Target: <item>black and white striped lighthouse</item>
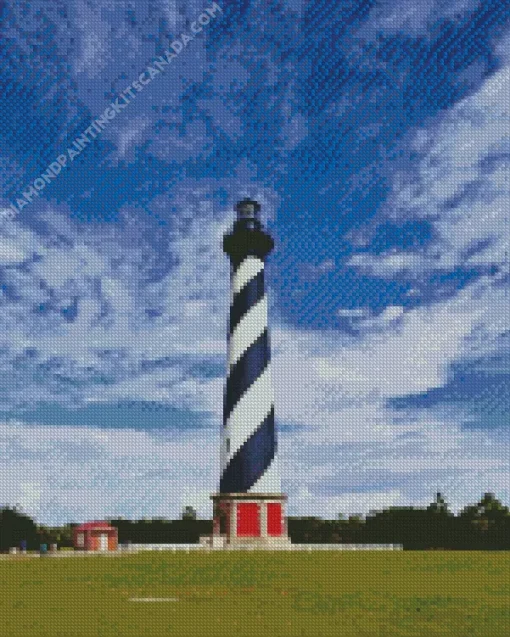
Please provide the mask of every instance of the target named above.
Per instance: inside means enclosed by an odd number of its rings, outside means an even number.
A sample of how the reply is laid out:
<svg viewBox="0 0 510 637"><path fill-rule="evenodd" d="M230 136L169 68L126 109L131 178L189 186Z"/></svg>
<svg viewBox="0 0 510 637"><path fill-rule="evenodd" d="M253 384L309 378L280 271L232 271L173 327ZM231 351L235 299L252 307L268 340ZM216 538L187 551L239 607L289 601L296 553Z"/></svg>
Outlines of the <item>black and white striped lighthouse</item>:
<svg viewBox="0 0 510 637"><path fill-rule="evenodd" d="M223 237L223 248L231 262L231 295L228 346L228 366L224 400L224 411L221 444L221 472L219 493L212 496L214 503L214 539L221 543L226 541L227 545L252 544L277 545L288 542L284 505L287 497L281 493L280 477L277 465L277 444L275 426L274 400L270 360L270 344L267 315L267 300L264 282L264 264L275 243L263 227L259 217L260 205L255 201L245 199L236 205L237 218L231 231Z"/></svg>

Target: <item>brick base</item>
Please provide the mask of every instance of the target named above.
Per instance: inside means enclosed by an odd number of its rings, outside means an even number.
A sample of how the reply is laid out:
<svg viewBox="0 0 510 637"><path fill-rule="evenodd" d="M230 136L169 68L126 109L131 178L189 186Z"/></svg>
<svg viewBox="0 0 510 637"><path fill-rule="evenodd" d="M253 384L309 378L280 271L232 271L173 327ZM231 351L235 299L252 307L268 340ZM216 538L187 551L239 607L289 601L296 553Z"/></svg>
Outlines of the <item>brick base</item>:
<svg viewBox="0 0 510 637"><path fill-rule="evenodd" d="M263 493L238 493L220 494L210 496L214 503L213 530L213 537L224 536L225 547L267 547L288 545L291 541L288 537L284 506L287 496L283 494ZM218 540L217 544L222 544Z"/></svg>

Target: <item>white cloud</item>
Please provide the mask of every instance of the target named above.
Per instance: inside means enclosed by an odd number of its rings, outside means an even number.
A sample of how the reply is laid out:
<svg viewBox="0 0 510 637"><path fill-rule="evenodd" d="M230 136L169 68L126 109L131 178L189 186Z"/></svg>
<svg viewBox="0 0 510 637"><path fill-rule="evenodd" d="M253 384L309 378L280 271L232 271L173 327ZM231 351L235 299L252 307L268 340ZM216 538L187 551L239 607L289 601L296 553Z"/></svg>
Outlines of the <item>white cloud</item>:
<svg viewBox="0 0 510 637"><path fill-rule="evenodd" d="M288 106L285 106L283 110L283 125L281 131L281 137L286 150L291 151L295 149L308 134L308 125L307 121L303 115L299 113L293 114Z"/></svg>
<svg viewBox="0 0 510 637"><path fill-rule="evenodd" d="M450 364L459 360L494 355L504 347L504 336L510 328L510 304L506 290L509 268L510 224L509 121L510 66L497 72L485 82L478 91L453 107L434 124L418 132L414 141L414 149L420 158L414 171L396 175L393 191L382 214L398 221L414 218L430 220L434 239L426 248L416 252L392 251L381 256L359 251L349 263L363 273L392 278L399 276L419 280L436 269L453 270L459 267L496 267L495 273L482 276L449 299L404 313L400 335L409 334L409 341L390 335L386 341L408 374L412 374L409 356L422 358L413 375L423 382L423 392L427 383L441 385ZM368 319L357 324L363 329L377 331L377 322ZM423 329L417 325L421 320L429 325ZM434 353L434 343L439 346L441 354ZM430 366L423 367L423 353ZM416 341L411 334L413 324L417 336Z"/></svg>
<svg viewBox="0 0 510 637"><path fill-rule="evenodd" d="M401 274L412 275L435 269L453 269L461 264L470 267L494 265L507 272L509 267L510 223L510 110L508 96L510 92L510 67L505 67L486 80L478 91L452 107L436 125L418 132L414 140L414 150L421 158L414 173L396 175L393 192L384 208L384 214L395 220L414 218L429 220L434 230L434 241L421 252L392 252L378 256L363 251L353 256L350 265L379 276L393 277Z"/></svg>
<svg viewBox="0 0 510 637"><path fill-rule="evenodd" d="M304 430L284 438L288 483L295 499L310 514L320 515L322 505L331 508L323 491L352 492L358 497L360 511L364 502L372 502L375 491L397 504L425 504L436 490L444 491L455 510L479 497L481 491L494 491L505 500L509 499L508 440L495 441L491 433L466 429L467 418L451 411L393 412L385 402L387 398L425 392L446 385L452 364L471 359L487 358L501 350L502 337L510 328L510 309L504 276L508 265L509 228L509 183L507 171L508 103L509 72L505 69L486 82L479 92L451 109L437 124L417 135L415 150L423 156L415 176L397 179L385 213L392 218L430 218L437 238L429 249L418 253L396 252L381 256L360 252L349 263L376 276L417 275L436 268L453 269L460 265L498 265L499 273L479 278L445 300L405 310L401 306L389 307L377 317L366 313L356 322L361 337L332 339L324 335L278 330L275 345L276 392L277 410L283 420L304 426ZM333 457L337 467L317 480L301 467L330 466ZM388 490L377 489L380 484L388 484ZM352 315L352 311L339 311L339 315Z"/></svg>
<svg viewBox="0 0 510 637"><path fill-rule="evenodd" d="M8 240L4 240L0 239L0 265L7 265L21 263L25 260L27 256L25 252L21 249L13 242Z"/></svg>
<svg viewBox="0 0 510 637"><path fill-rule="evenodd" d="M377 507L376 500L380 495L380 503L425 505L438 489L444 492L455 511L478 498L482 491L495 491L504 499L509 497L508 485L503 484L502 474L507 475L508 443L505 439L496 444L490 432L479 432L463 428L468 421L457 413L393 411L386 403L387 398L424 392L447 383L449 366L469 356L476 357L494 349L496 336L501 332L501 315L496 305L487 307L485 298L480 297L480 284L450 300L402 313L401 308L391 307L377 319L369 319L370 327L359 339L336 339L315 333L304 333L286 328L273 329L276 415L279 422L300 425L300 430L280 425L280 450L283 461L283 482L289 493L289 509L297 514L324 515L323 511L353 513ZM343 501L345 492L352 505L348 507ZM388 490L381 490L381 484L388 484ZM469 479L474 471L477 479Z"/></svg>
<svg viewBox="0 0 510 637"><path fill-rule="evenodd" d="M205 379L192 377L184 378L182 370L177 365L164 371L145 373L130 379L121 381L110 387L102 387L89 394L89 402L95 402L123 400L160 401L178 408L201 413L208 413L217 417L217 422L221 422L221 415L224 378Z"/></svg>
<svg viewBox="0 0 510 637"><path fill-rule="evenodd" d="M146 129L150 122L148 118L140 117L135 117L130 119L125 126L119 129L117 147L118 145L117 157L121 158L125 158L127 154L134 142L138 142L141 138L143 131Z"/></svg>
<svg viewBox="0 0 510 637"><path fill-rule="evenodd" d="M367 40L371 41L376 39L378 33L391 34L402 33L416 37L427 35L432 24L441 19L460 19L466 12L474 10L479 4L479 0L454 0L447 2L440 0L381 0L375 4L368 17L355 32L356 39Z"/></svg>
<svg viewBox="0 0 510 637"><path fill-rule="evenodd" d="M280 409L284 405L285 417L293 420L296 416L296 406L303 401L312 401L322 409L333 401L337 404L353 401L377 399L423 392L442 385L446 382L448 366L468 349L467 340L480 322L482 308L466 294L453 300L404 312L400 306L388 307L380 317L358 322L362 334L360 338L336 340L317 334L301 334L288 330L277 331L274 341L276 386L280 393ZM303 423L311 416L306 410L303 415ZM293 398L285 397L289 392Z"/></svg>
<svg viewBox="0 0 510 637"><path fill-rule="evenodd" d="M432 265L423 255L407 253L394 253L386 254L381 257L375 256L369 253L358 253L353 255L349 261L349 265L362 271L366 271L377 276L391 278L400 275L408 275L417 271L421 271Z"/></svg>
<svg viewBox="0 0 510 637"><path fill-rule="evenodd" d="M367 310L360 308L349 309L347 308L340 308L336 313L338 317L345 318L353 318L357 319L366 317L368 314Z"/></svg>
<svg viewBox="0 0 510 637"><path fill-rule="evenodd" d="M466 432L454 423L425 417L404 418L388 410L382 402L362 407L338 409L334 419L324 419L319 407L315 406L315 421L302 431L280 426L280 456L284 489L289 495L289 514L334 517L340 512L351 514L392 505L427 505L437 490L444 492L454 510L479 498L482 491L494 491L505 501L509 496L508 447L482 432ZM219 478L219 423L217 428L174 431L170 429L158 436L134 430L107 430L94 427L42 426L13 421L0 424L2 498L4 502L18 503L41 523L52 524L121 515L125 517L178 517L186 503L196 507L200 517L211 517L210 494L216 491Z"/></svg>
<svg viewBox="0 0 510 637"><path fill-rule="evenodd" d="M312 492L306 487L301 487L293 494L292 501L289 507L290 514L305 516L316 516L325 519L336 519L340 513L344 515L366 514L370 509L381 509L406 503L399 489L390 489L386 491L348 492L335 496L326 496L318 499L316 494ZM291 511L291 506L294 512Z"/></svg>
<svg viewBox="0 0 510 637"><path fill-rule="evenodd" d="M327 419L317 410L316 421L300 432L283 432L280 448L283 460L284 487L288 489L290 510L300 514L321 515L324 507L335 517L334 507L345 513L366 512L370 509L379 508L376 502L378 496L390 498L389 504L422 506L430 502L436 490L444 493L453 509L457 511L468 503L477 500L482 492L494 491L506 502L510 496L510 473L508 469L508 443L495 440L488 432L464 430L457 421L449 418L435 418L426 412L414 414L394 412L381 402L337 410L334 419ZM352 503L338 508L338 503L345 497Z"/></svg>
<svg viewBox="0 0 510 637"><path fill-rule="evenodd" d="M501 35L499 33L495 45L495 53L499 59L503 62L508 63L510 62L510 32L507 31Z"/></svg>
<svg viewBox="0 0 510 637"><path fill-rule="evenodd" d="M100 74L101 69L105 66L110 49L109 27L107 23L101 19L97 12L98 6L95 11L90 8L90 4L83 1L76 1L73 6L73 15L76 11L75 20L75 24L81 33L79 44L80 53L74 61L74 72L78 74L84 73L89 77L94 77Z"/></svg>
<svg viewBox="0 0 510 637"><path fill-rule="evenodd" d="M0 476L3 502L18 503L40 523L57 524L72 520L79 521L118 515L136 517L180 517L183 506L190 504L196 507L201 516L210 516L208 494L216 489L219 455L216 445L216 433L210 430L169 432L168 439L156 439L147 433L128 430L99 430L93 427L45 427L13 422L0 424L0 439L2 443Z"/></svg>
<svg viewBox="0 0 510 637"><path fill-rule="evenodd" d="M169 242L169 250L177 265L165 276L151 283L144 280L146 269L151 263L153 249L139 241L133 245L120 233L108 233L104 227L97 236L79 231L56 214L45 216L41 210L41 216L50 224L47 234L39 234L14 221L0 227L0 252L4 245L4 282L11 292L4 300L0 318L6 346L0 355L3 368L13 370L0 385L5 409L20 399L55 398L55 384L60 385L63 377L73 384L81 399L102 394L124 396L126 391L142 399L171 399L173 390L177 400L199 388L187 387L176 372L193 359L213 361L224 356L228 305L229 265L220 248L224 222L195 219ZM146 364L165 359L165 369L151 370ZM100 375L116 385L108 390L95 380ZM69 321L63 310L74 307L75 317ZM145 313L147 307L160 315L149 319ZM26 366L24 376L19 370L20 356ZM23 387L11 381L21 374ZM66 398L65 381L59 396ZM172 390L172 382L179 383L179 389ZM45 369L44 377L38 370Z"/></svg>

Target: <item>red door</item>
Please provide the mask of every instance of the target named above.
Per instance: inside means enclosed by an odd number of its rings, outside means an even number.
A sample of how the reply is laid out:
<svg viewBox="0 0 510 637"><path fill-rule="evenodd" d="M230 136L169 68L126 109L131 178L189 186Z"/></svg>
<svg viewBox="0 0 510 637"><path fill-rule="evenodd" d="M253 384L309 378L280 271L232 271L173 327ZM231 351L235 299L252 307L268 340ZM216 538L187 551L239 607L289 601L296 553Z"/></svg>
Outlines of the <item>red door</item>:
<svg viewBox="0 0 510 637"><path fill-rule="evenodd" d="M268 535L273 536L282 536L282 510L281 503L267 503L267 531Z"/></svg>
<svg viewBox="0 0 510 637"><path fill-rule="evenodd" d="M256 503L237 503L237 536L254 537L260 537L261 532L260 527L260 522L259 505Z"/></svg>

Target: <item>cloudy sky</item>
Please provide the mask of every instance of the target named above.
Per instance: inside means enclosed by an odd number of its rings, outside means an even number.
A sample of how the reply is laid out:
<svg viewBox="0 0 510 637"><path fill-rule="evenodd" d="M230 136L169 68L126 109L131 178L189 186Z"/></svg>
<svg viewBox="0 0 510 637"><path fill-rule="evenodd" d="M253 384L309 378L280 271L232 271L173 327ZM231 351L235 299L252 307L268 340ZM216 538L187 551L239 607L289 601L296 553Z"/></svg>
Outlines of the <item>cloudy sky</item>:
<svg viewBox="0 0 510 637"><path fill-rule="evenodd" d="M210 495L219 483L219 449L229 295L229 268L220 239L233 220L233 204L246 195L257 199L276 244L267 272L280 463L289 514L331 517L394 505L425 505L441 490L455 511L490 490L509 503L510 319L510 0L221 0L221 10L193 38L190 27L211 3L200 0L5 0L0 3L1 78L0 185L0 503L17 504L45 525L110 517L178 517L184 505L195 505L201 517L211 517ZM192 38L166 68L154 76L79 154L26 205L12 213L23 193L137 77L185 33Z"/></svg>

